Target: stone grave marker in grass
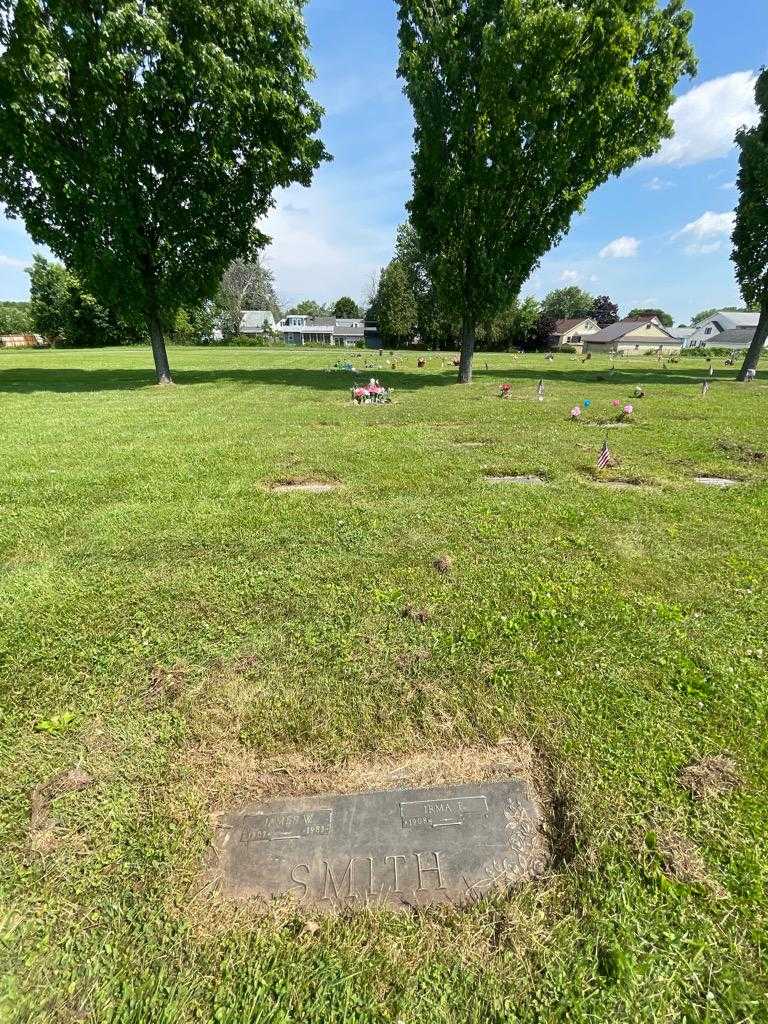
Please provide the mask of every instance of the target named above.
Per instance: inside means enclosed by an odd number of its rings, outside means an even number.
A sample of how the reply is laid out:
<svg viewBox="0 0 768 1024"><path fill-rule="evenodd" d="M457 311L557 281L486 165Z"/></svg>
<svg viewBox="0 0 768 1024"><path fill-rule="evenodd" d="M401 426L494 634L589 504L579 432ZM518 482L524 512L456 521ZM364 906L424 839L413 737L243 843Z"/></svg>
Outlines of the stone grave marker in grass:
<svg viewBox="0 0 768 1024"><path fill-rule="evenodd" d="M336 910L359 909L369 905L382 905L401 910L442 904L461 906L541 874L548 863L541 807L527 784L518 778L501 781L338 795L325 794L259 803L219 817L211 857L213 879L226 896L235 897L291 897L303 906Z"/></svg>
<svg viewBox="0 0 768 1024"><path fill-rule="evenodd" d="M269 486L269 492L278 494L300 492L318 494L331 492L339 489L340 485L338 482L309 479L290 479L286 480L280 480Z"/></svg>
<svg viewBox="0 0 768 1024"><path fill-rule="evenodd" d="M507 475L506 474L485 474L485 480L488 484L496 486L501 485L544 485L547 481L542 475L534 474Z"/></svg>
<svg viewBox="0 0 768 1024"><path fill-rule="evenodd" d="M694 477L695 482L701 485L724 489L742 485L744 481L723 477L704 475Z"/></svg>

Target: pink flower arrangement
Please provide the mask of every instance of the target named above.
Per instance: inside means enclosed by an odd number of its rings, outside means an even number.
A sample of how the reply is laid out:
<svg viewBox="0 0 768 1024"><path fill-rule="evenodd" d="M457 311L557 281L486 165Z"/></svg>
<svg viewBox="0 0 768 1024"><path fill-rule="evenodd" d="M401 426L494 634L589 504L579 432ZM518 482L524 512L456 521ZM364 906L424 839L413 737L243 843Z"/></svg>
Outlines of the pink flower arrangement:
<svg viewBox="0 0 768 1024"><path fill-rule="evenodd" d="M581 409L578 405L572 408L570 415L572 419L576 420L580 418L581 414Z"/></svg>
<svg viewBox="0 0 768 1024"><path fill-rule="evenodd" d="M615 408L619 408L621 403L618 399L614 399L613 401L612 399L612 406Z"/></svg>
<svg viewBox="0 0 768 1024"><path fill-rule="evenodd" d="M623 409L623 414L626 416L630 416L633 414L634 410L633 406L630 404L626 404Z"/></svg>
<svg viewBox="0 0 768 1024"><path fill-rule="evenodd" d="M500 393L500 397L505 398L509 398L511 390L511 386L509 383L501 384Z"/></svg>
<svg viewBox="0 0 768 1024"><path fill-rule="evenodd" d="M367 397L370 393L368 389L364 387L359 387L354 389L353 394L356 399L361 399Z"/></svg>

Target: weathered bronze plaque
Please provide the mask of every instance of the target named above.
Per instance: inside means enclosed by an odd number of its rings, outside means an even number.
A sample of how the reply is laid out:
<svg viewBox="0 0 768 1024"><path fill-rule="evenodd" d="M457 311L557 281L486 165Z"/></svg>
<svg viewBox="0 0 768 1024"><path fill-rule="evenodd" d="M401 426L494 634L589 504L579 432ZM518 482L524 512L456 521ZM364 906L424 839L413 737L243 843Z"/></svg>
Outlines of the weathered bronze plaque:
<svg viewBox="0 0 768 1024"><path fill-rule="evenodd" d="M463 904L541 872L546 863L539 808L523 781L507 781L484 784L442 786L426 790L402 790L272 801L220 816L215 844L216 875L223 890L233 896L260 895L266 897L290 895L301 903L336 908L369 904L384 904L397 907L425 906L437 903Z"/></svg>

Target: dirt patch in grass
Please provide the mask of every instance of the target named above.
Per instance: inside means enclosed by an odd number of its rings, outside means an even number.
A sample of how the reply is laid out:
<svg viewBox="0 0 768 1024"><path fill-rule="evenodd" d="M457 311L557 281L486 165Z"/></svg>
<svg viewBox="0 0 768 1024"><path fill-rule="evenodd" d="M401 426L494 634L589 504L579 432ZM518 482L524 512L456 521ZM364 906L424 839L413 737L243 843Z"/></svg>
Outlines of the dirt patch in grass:
<svg viewBox="0 0 768 1024"><path fill-rule="evenodd" d="M204 791L206 801L211 811L259 800L329 793L338 794L500 780L511 777L523 779L541 793L546 787L545 776L533 749L524 742L509 739L495 746L470 746L425 750L409 755L380 755L348 760L329 765L298 752L264 758L248 751L197 746L186 753L189 764Z"/></svg>
<svg viewBox="0 0 768 1024"><path fill-rule="evenodd" d="M734 759L726 755L715 755L701 758L683 769L679 775L679 782L696 800L704 800L711 797L726 794L740 788L743 784L743 780L738 770Z"/></svg>
<svg viewBox="0 0 768 1024"><path fill-rule="evenodd" d="M402 609L401 614L403 618L419 624L425 624L430 621L431 615L429 610L417 608L411 605L408 605Z"/></svg>
<svg viewBox="0 0 768 1024"><path fill-rule="evenodd" d="M755 449L748 445L730 441L726 439L718 439L716 449L739 461L746 463L757 463L759 464L768 462L768 453L764 451Z"/></svg>
<svg viewBox="0 0 768 1024"><path fill-rule="evenodd" d="M92 777L80 769L71 769L37 786L31 791L30 798L31 813L28 834L28 844L30 851L37 853L51 852L58 844L60 831L50 815L50 809L53 802L64 794L80 791L92 785L94 781Z"/></svg>
<svg viewBox="0 0 768 1024"><path fill-rule="evenodd" d="M453 562L449 555L443 554L433 561L433 566L438 574L446 576L451 573L453 566Z"/></svg>
<svg viewBox="0 0 768 1024"><path fill-rule="evenodd" d="M341 484L337 481L323 480L311 478L292 478L276 480L268 486L268 490L272 493L280 494L284 493L301 492L317 494L331 492L340 488Z"/></svg>
<svg viewBox="0 0 768 1024"><path fill-rule="evenodd" d="M711 881L703 858L699 849L691 839L680 833L671 830L658 835L658 850L664 872L671 879L688 884L710 885Z"/></svg>
<svg viewBox="0 0 768 1024"><path fill-rule="evenodd" d="M154 665L150 671L148 685L144 694L144 704L151 711L176 701L183 691L186 674L185 669L178 665L168 669L160 665Z"/></svg>

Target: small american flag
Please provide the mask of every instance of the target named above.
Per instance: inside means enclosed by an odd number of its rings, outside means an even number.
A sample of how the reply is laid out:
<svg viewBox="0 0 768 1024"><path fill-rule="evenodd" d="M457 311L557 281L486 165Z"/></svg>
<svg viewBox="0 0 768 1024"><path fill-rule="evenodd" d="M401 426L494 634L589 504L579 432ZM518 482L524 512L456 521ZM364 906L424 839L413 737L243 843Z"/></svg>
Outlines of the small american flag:
<svg viewBox="0 0 768 1024"><path fill-rule="evenodd" d="M614 464L614 461L608 445L607 437L603 443L597 462L597 467L599 471L610 467Z"/></svg>
<svg viewBox="0 0 768 1024"><path fill-rule="evenodd" d="M537 390L537 396L539 401L544 401L545 390L544 383L543 379L540 379L538 383Z"/></svg>

